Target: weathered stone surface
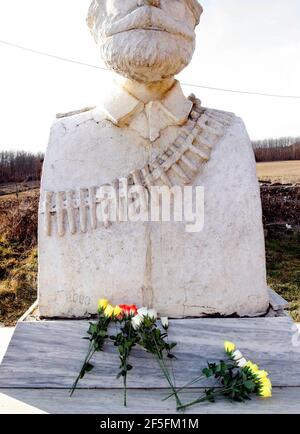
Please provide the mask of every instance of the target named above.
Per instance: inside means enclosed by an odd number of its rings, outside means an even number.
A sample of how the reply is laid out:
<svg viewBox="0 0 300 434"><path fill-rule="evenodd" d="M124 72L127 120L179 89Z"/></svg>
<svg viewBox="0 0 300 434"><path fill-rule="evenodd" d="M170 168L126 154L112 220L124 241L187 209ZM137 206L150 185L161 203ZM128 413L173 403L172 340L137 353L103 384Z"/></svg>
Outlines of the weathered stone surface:
<svg viewBox="0 0 300 434"><path fill-rule="evenodd" d="M175 316L207 314L228 314L253 315L264 312L268 304L266 285L263 238L259 190L255 174L255 164L249 139L241 120L236 118L226 135L213 152L210 160L194 183L205 187L205 227L201 233L187 233L183 223L129 223L114 224L109 228L100 227L94 232L89 226L86 233L67 234L63 237L54 236L49 237L40 229L40 266L39 281L41 314L47 316L69 316L95 312L99 296L105 294L115 303L124 302L135 302L139 304L154 304L161 314ZM58 121L54 126L45 162L41 193L48 190L62 191L82 186L101 185L144 164L149 156L149 145L136 134L128 130L123 131L104 119L98 125L93 118L93 112ZM162 149L173 132L169 129L155 145L156 149ZM40 228L43 228L43 215L40 215Z"/></svg>
<svg viewBox="0 0 300 434"><path fill-rule="evenodd" d="M190 60L194 47L194 29L201 11L196 2L179 1L172 10L166 1L151 7L151 1L134 8L130 1L118 2L108 0L94 1L90 10L89 23L106 62L124 76L95 109L59 119L53 125L43 170L39 224L39 303L41 316L82 316L96 311L98 297L105 295L114 303L134 303L156 307L160 314L173 317L215 315L257 316L266 312L269 302L266 282L265 257L260 199L254 157L250 141L242 120L230 114L202 110L183 95L180 86L173 78ZM176 171L162 172L162 184L177 184L179 177L187 176L193 186L203 186L205 193L205 223L202 232L187 233L185 222L133 222L99 225L97 206L92 200L88 204L88 214L83 192L76 213L71 206L73 192L86 188L91 192L93 187L111 183L150 163L174 144L179 135L186 133L197 114L194 108L217 118L217 123L204 123L193 143L200 153L205 149L204 157L193 155L189 148ZM46 192L55 193L56 209L51 208L51 198ZM99 6L104 8L100 15Z"/></svg>
<svg viewBox="0 0 300 434"><path fill-rule="evenodd" d="M178 342L173 351L176 359L172 365L178 388L182 386L198 376L208 361L214 363L224 358L224 338L234 342L247 360L253 361L268 372L274 387L300 387L300 333L290 317L264 318L206 318L171 320L168 332L170 342ZM69 320L51 321L25 322L18 324L7 352L0 367L0 388L70 388L78 374L88 349L89 342L81 337L87 336L88 321ZM119 367L119 358L118 353L112 342L106 341L102 352L96 354L92 359L94 370L79 382L78 387L86 389L123 389L122 379L115 377ZM130 362L134 368L128 376L128 387L134 389L169 388L167 383L156 360L137 345L131 353ZM195 384L190 387L208 387L212 385L212 378L202 380L200 384Z"/></svg>

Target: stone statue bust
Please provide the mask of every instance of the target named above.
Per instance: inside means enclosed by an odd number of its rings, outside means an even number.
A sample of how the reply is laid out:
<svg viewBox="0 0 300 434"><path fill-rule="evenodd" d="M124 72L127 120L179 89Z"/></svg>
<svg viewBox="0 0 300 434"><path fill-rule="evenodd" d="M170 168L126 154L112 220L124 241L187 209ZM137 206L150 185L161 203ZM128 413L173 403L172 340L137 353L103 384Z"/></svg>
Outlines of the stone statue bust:
<svg viewBox="0 0 300 434"><path fill-rule="evenodd" d="M39 305L41 317L82 317L96 312L98 298L105 295L114 303L131 303L156 307L161 315L179 318L190 316L222 315L257 316L265 313L269 304L266 280L265 257L260 198L254 157L250 141L242 120L232 114L202 107L200 100L193 95L187 98L175 76L191 61L195 46L195 29L203 10L197 0L94 0L89 9L88 24L108 68L112 70L112 85L107 89L102 89L98 106L58 116L52 127L43 169L39 218ZM154 196L152 187L204 187L204 225L201 231L187 231L185 221L154 221L146 219L121 219L121 201L124 216L128 186L141 187L145 193L130 199L131 205L138 204L146 212ZM108 186L115 189L117 195L102 194ZM112 209L117 210L117 220L112 220ZM156 197L156 205L160 205L160 198Z"/></svg>

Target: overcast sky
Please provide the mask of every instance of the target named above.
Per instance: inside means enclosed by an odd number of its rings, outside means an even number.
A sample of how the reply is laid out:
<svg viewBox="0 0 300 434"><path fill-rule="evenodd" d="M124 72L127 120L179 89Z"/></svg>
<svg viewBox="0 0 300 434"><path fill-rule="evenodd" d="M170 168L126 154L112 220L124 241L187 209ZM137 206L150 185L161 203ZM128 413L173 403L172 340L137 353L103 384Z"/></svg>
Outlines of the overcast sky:
<svg viewBox="0 0 300 434"><path fill-rule="evenodd" d="M300 0L203 0L204 13L197 31L197 48L192 63L179 77L181 81L206 86L300 96ZM0 43L1 68L0 75L0 149L22 149L36 151L45 150L51 123L56 113L79 109L85 106L96 105L109 74L103 71L67 63L10 48ZM96 65L103 66L99 57L97 47L94 43L85 24L85 19L90 0L0 0L0 39L42 51ZM300 136L300 99L284 99L242 95L184 87L185 94L196 93L205 106L233 111L244 119L252 139L286 135Z"/></svg>

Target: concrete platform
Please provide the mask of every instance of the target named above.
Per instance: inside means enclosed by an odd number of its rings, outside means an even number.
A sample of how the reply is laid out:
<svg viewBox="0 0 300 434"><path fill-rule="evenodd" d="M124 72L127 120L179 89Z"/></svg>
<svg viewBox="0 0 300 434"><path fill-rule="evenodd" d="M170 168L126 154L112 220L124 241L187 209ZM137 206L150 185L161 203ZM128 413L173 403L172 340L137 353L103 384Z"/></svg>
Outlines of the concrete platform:
<svg viewBox="0 0 300 434"><path fill-rule="evenodd" d="M165 381L152 358L143 351L135 349L133 353L132 363L135 367L128 380L129 392L129 406L125 409L122 404L122 382L115 378L119 362L114 348L108 343L103 353L97 354L94 360L95 369L79 383L79 389L73 398L69 398L69 389L78 372L85 354L88 342L80 338L86 335L88 321L45 321L43 322L23 322L18 324L7 353L0 368L0 392L10 399L16 399L35 411L54 413L100 413L104 414L125 413L174 413L175 407L172 401L162 402L161 400L168 392ZM214 361L224 357L223 340L228 339L234 341L246 357L254 361L269 372L274 386L274 397L268 401L257 398L246 404L238 404L222 401L215 405L203 404L190 410L191 413L300 413L300 335L295 325L289 317L282 317L247 319L198 319L174 320L170 322L170 339L178 343L176 354L178 359L173 363L178 386L197 375L208 360ZM186 400L197 396L202 390L192 389L184 395ZM200 386L211 385L210 382Z"/></svg>
<svg viewBox="0 0 300 434"><path fill-rule="evenodd" d="M15 398L6 394L2 392L0 395L0 414L40 414L45 413L34 406L24 403L21 399ZM0 327L0 365L3 358L9 345L9 344L14 332L15 327Z"/></svg>
<svg viewBox="0 0 300 434"><path fill-rule="evenodd" d="M11 404L14 404L14 399L19 400L15 412L26 413L75 414L142 414L146 415L157 414L175 414L175 402L171 400L163 402L163 397L167 394L165 390L140 389L136 390L132 389L128 391L128 405L125 409L122 403L123 393L120 389L114 390L79 390L71 399L66 389L5 389L1 391L7 398L11 399ZM232 403L228 401L221 400L214 404L205 403L178 414L279 414L300 414L300 393L299 388L275 388L272 399L264 400L256 397L246 403ZM187 402L197 397L204 392L201 388L184 395ZM0 395L0 413L1 411L1 394ZM23 402L23 408L18 404Z"/></svg>

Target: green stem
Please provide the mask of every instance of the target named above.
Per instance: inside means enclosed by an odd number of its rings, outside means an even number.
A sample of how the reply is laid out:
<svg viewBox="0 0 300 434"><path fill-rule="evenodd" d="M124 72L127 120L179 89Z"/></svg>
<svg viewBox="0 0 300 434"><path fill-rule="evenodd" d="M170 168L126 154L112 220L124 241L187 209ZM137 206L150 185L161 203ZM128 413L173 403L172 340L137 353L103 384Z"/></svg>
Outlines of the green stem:
<svg viewBox="0 0 300 434"><path fill-rule="evenodd" d="M164 361L163 356L162 354L160 358L159 350L157 344L156 339L154 339L157 351L156 356L159 364L170 386L172 391L175 396L177 406L181 406L182 404L178 396L175 388L170 377L168 369L165 364Z"/></svg>
<svg viewBox="0 0 300 434"><path fill-rule="evenodd" d="M172 373L174 383L175 391L176 389L176 381L174 369L173 360L172 358L170 361ZM167 330L165 330L165 331L167 335L167 337L166 337L168 345L169 345L169 338Z"/></svg>
<svg viewBox="0 0 300 434"><path fill-rule="evenodd" d="M126 347L125 358L125 368L124 385L124 407L128 406L127 405L127 368L128 354L128 350ZM129 328L128 337L130 341L130 334L131 336L130 330L131 332L131 327L129 324ZM131 322L130 323L131 325Z"/></svg>
<svg viewBox="0 0 300 434"><path fill-rule="evenodd" d="M201 403L207 401L208 399L206 395L201 396L203 397L197 399L197 400L191 402L191 403L177 407L177 410L184 410L198 403ZM227 388L223 387L224 388L221 388L217 391L213 393L214 398L215 397L219 395L222 395L227 392L231 390L231 388ZM241 383L237 383L237 385L243 384Z"/></svg>
<svg viewBox="0 0 300 434"><path fill-rule="evenodd" d="M125 355L123 361L123 366L125 373L124 378L123 376L124 392L124 407L128 406L127 405L127 364L129 356L129 350L126 346L125 351ZM131 332L132 330L131 319L129 319L129 323L128 340L131 341ZM124 337L127 338L127 336ZM125 365L124 363L125 361Z"/></svg>
<svg viewBox="0 0 300 434"><path fill-rule="evenodd" d="M124 407L128 406L127 405L127 371L126 374L124 377Z"/></svg>
<svg viewBox="0 0 300 434"><path fill-rule="evenodd" d="M197 404L200 403L207 401L207 396L202 396L204 397L199 398L196 400L195 400L188 404L177 406L177 410L184 410Z"/></svg>
<svg viewBox="0 0 300 434"><path fill-rule="evenodd" d="M81 379L85 369L87 363L89 363L95 352L94 347L93 349L94 343L95 342L91 341L88 351L88 352L85 359L81 369L74 383L73 383L70 395L70 397L72 397L74 393L78 383L80 379Z"/></svg>
<svg viewBox="0 0 300 434"><path fill-rule="evenodd" d="M187 383L181 387L177 389L176 390L177 393L180 392L186 388L187 388L196 383L200 381L205 378L207 377L203 375L202 375ZM162 401L165 401L172 397L174 394L174 392L163 399Z"/></svg>
<svg viewBox="0 0 300 434"><path fill-rule="evenodd" d="M88 363L89 363L96 351L100 351L100 349L95 350L95 341L98 337L96 335L96 339L92 337L90 343L88 351L85 359L81 369L78 376L73 384L70 394L71 397L74 393L78 383L85 373L85 368L87 364ZM108 327L111 320L112 319L108 318L102 316L103 312L103 308L99 313L99 315L98 322L94 324L97 325L97 334L98 336L99 331L105 331L107 334ZM101 349L104 343L104 340L102 340L101 345L102 343Z"/></svg>

